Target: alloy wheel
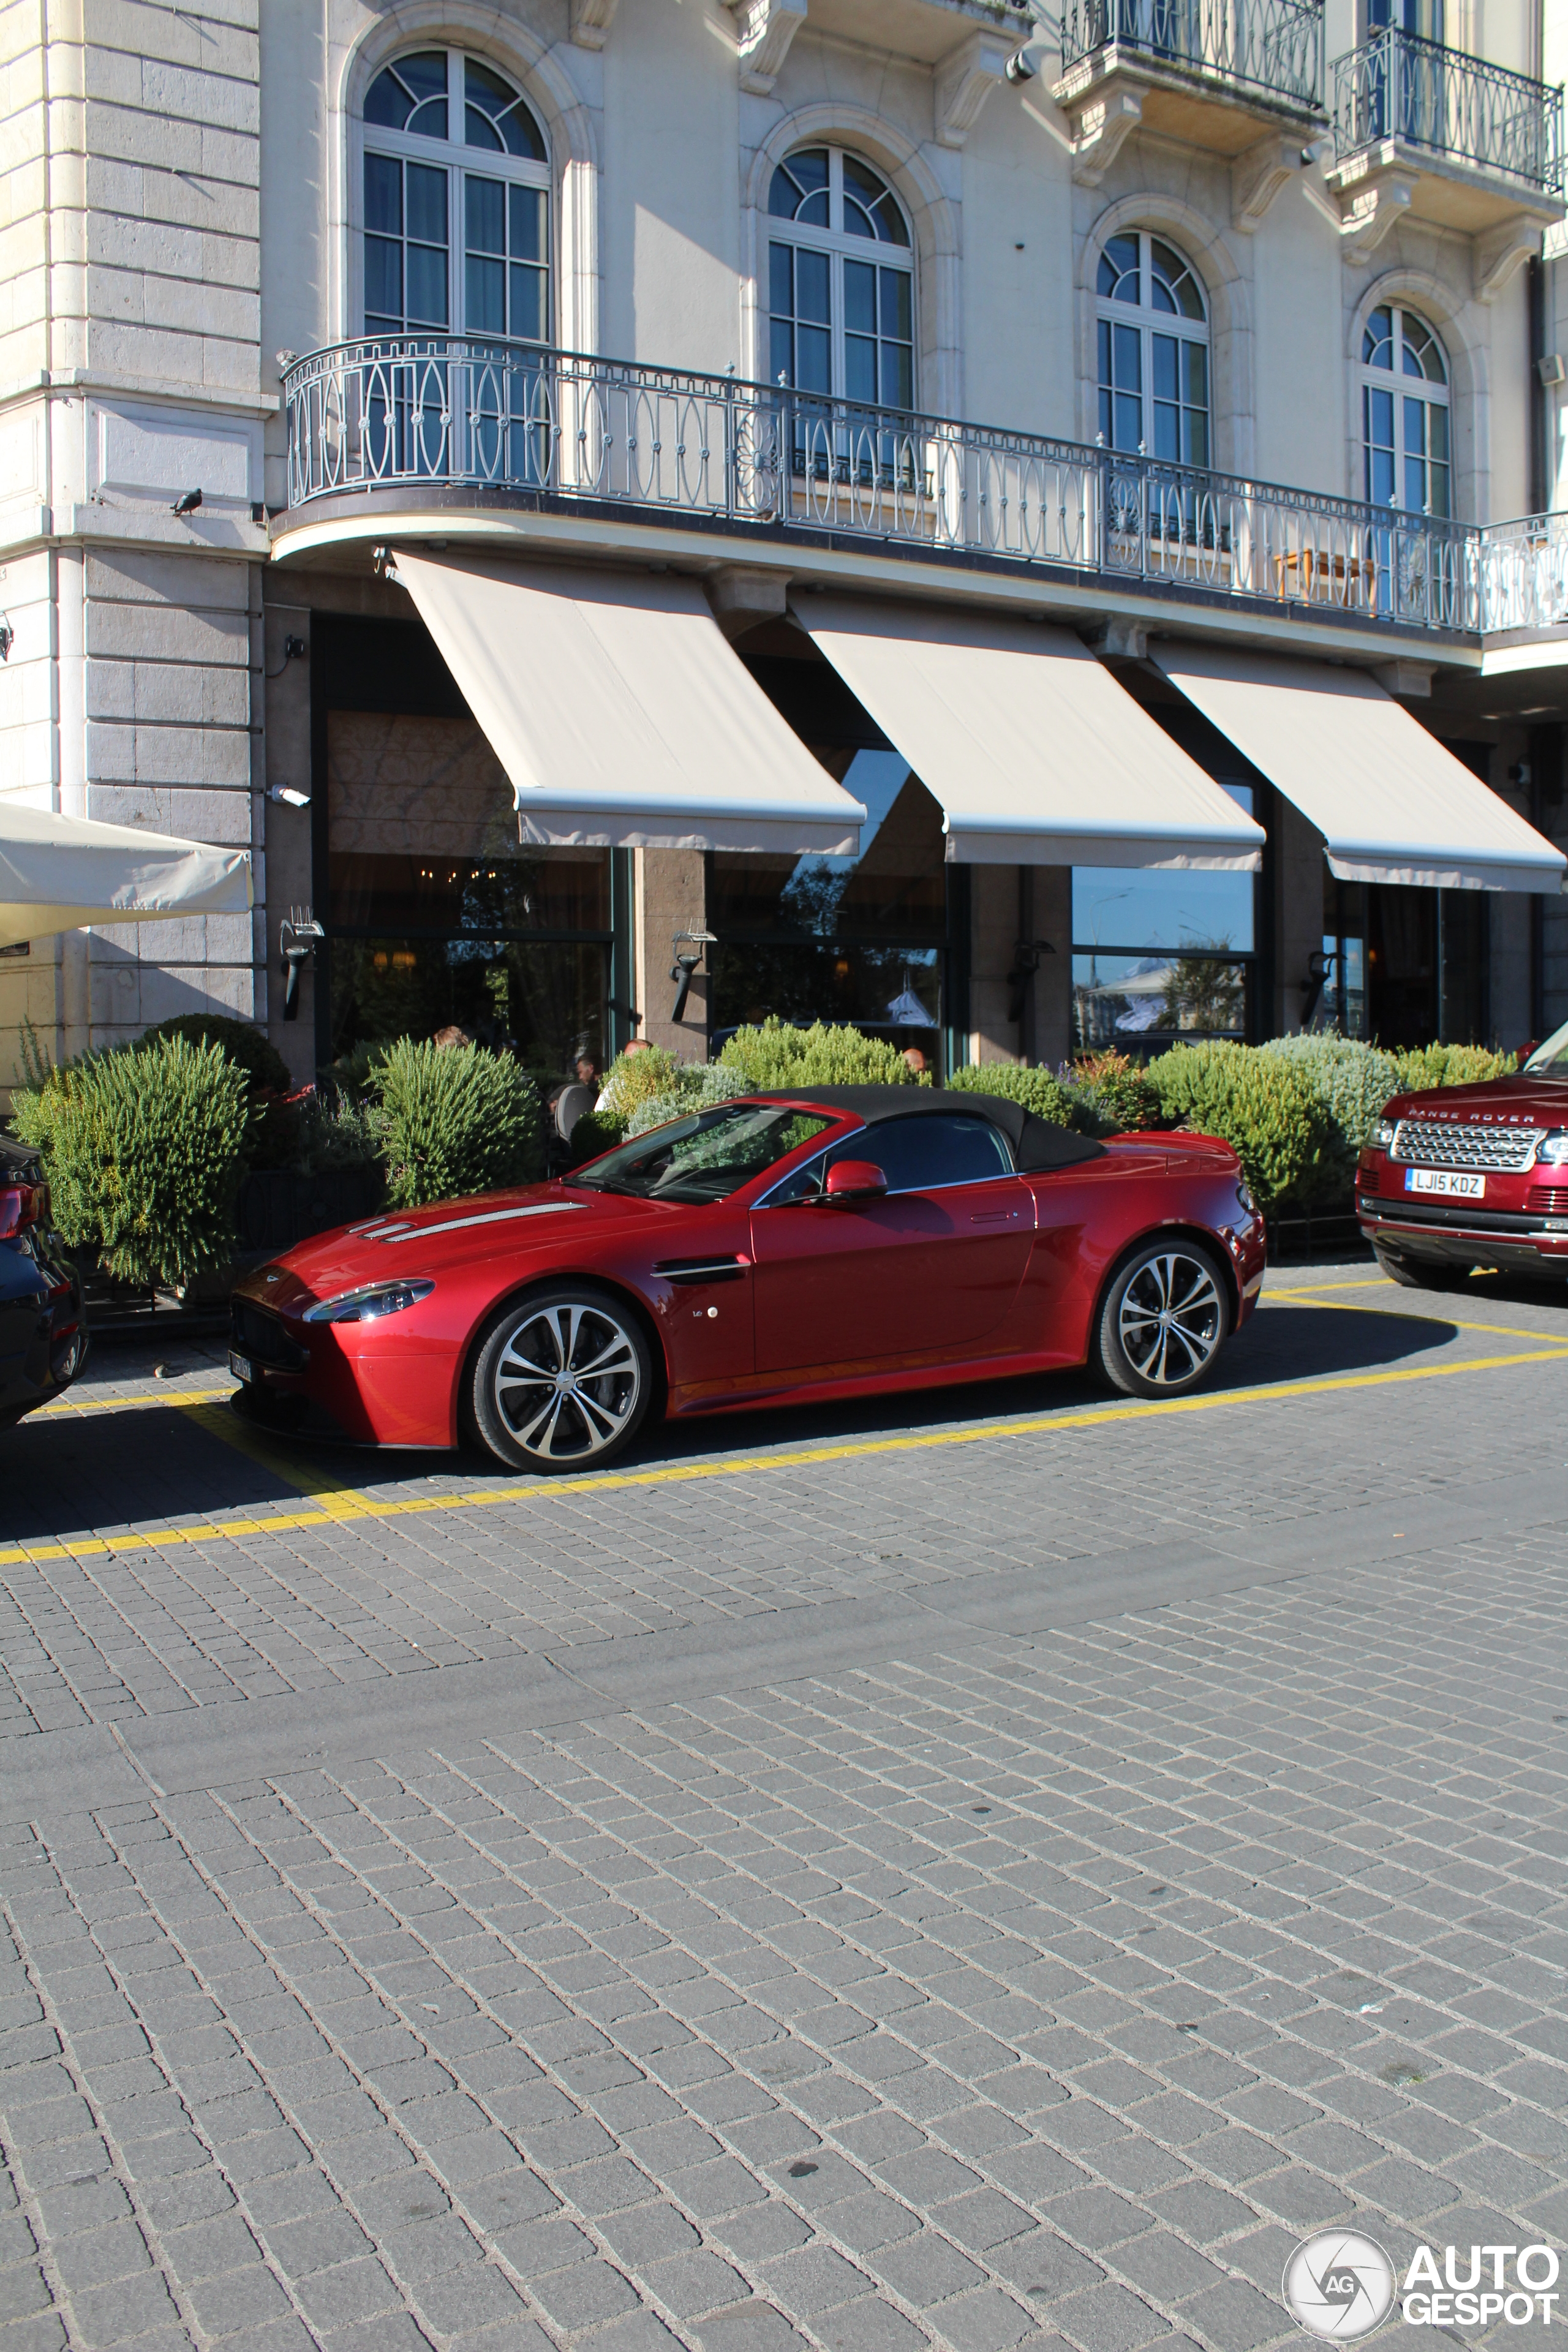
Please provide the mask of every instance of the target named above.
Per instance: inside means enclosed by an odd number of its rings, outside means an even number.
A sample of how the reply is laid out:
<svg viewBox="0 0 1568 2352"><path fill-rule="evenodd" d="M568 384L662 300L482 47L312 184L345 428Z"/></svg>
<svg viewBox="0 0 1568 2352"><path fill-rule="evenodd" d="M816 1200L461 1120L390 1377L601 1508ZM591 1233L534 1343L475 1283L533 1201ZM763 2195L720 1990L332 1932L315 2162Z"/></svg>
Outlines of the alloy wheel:
<svg viewBox="0 0 1568 2352"><path fill-rule="evenodd" d="M638 1419L647 1384L646 1351L607 1299L552 1297L520 1313L491 1354L486 1384L496 1418L519 1456L541 1467L555 1468L595 1461L616 1448Z"/></svg>
<svg viewBox="0 0 1568 2352"><path fill-rule="evenodd" d="M1118 1335L1129 1365L1142 1380L1155 1387L1184 1387L1202 1375L1225 1335L1226 1317L1212 1271L1203 1261L1176 1248L1151 1255L1126 1284L1118 1310Z"/></svg>

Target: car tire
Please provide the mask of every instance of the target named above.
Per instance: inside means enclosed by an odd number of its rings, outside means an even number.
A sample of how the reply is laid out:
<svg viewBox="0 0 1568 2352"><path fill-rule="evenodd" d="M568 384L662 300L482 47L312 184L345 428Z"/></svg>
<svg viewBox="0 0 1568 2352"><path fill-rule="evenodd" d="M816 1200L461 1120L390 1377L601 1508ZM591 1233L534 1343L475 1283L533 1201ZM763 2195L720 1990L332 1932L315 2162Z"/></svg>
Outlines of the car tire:
<svg viewBox="0 0 1568 2352"><path fill-rule="evenodd" d="M1232 1324L1228 1284L1214 1254L1184 1236L1144 1243L1118 1269L1106 1293L1096 1325L1091 1361L1101 1380L1122 1393L1142 1398L1166 1398L1192 1391L1210 1374Z"/></svg>
<svg viewBox="0 0 1568 2352"><path fill-rule="evenodd" d="M1466 1266L1402 1257L1374 1247L1374 1256L1382 1272L1397 1286L1433 1291L1451 1291L1468 1284L1471 1269Z"/></svg>
<svg viewBox="0 0 1568 2352"><path fill-rule="evenodd" d="M548 1475L580 1473L606 1466L631 1443L647 1411L654 1392L653 1365L647 1340L633 1312L622 1300L589 1283L558 1283L510 1302L489 1323L476 1351L466 1402L475 1433L488 1451L505 1466Z"/></svg>

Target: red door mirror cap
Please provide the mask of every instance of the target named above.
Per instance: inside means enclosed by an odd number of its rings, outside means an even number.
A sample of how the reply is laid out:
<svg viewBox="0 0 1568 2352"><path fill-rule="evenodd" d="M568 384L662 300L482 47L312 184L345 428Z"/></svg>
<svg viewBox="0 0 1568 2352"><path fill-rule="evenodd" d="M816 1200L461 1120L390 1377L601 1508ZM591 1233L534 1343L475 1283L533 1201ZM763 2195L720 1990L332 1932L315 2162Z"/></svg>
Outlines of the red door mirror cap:
<svg viewBox="0 0 1568 2352"><path fill-rule="evenodd" d="M850 1200L885 1196L888 1191L887 1179L882 1170L869 1160L844 1160L834 1164L827 1171L824 1196L830 1200Z"/></svg>

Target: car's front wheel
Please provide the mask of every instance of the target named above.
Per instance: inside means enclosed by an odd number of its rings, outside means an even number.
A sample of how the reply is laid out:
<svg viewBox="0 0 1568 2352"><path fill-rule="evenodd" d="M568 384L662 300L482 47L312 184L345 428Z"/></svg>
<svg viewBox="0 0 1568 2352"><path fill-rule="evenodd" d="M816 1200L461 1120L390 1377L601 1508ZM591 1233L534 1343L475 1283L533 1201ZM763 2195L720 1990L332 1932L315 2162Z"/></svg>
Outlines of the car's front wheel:
<svg viewBox="0 0 1568 2352"><path fill-rule="evenodd" d="M1125 1394L1150 1398L1170 1397L1194 1389L1209 1373L1230 1328L1229 1292L1217 1263L1201 1244L1184 1239L1144 1244L1118 1271L1104 1299L1096 1328L1092 1361L1104 1380Z"/></svg>
<svg viewBox="0 0 1568 2352"><path fill-rule="evenodd" d="M488 1450L507 1466L550 1474L603 1467L628 1444L646 1414L653 1391L652 1364L647 1342L634 1316L618 1300L589 1285L556 1285L511 1303L492 1320L475 1356L468 1402L475 1431Z"/></svg>

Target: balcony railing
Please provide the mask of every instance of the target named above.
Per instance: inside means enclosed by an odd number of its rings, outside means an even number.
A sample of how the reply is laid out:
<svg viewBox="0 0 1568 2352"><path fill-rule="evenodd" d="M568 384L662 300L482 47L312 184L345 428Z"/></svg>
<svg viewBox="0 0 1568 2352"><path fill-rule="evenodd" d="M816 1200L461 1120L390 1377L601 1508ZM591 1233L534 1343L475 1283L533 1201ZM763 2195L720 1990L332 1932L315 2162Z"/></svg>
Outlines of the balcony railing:
<svg viewBox="0 0 1568 2352"><path fill-rule="evenodd" d="M1559 511L1492 525L1481 532L1478 569L1479 627L1485 632L1543 630L1568 625L1568 515Z"/></svg>
<svg viewBox="0 0 1568 2352"><path fill-rule="evenodd" d="M805 395L787 389L518 345L479 344L439 337L367 340L326 349L295 363L287 373L289 512L300 520L322 499L441 491L622 510L638 520L837 538L888 551L1053 569L1100 585L1147 583L1307 612L1338 613L1426 630L1466 631L1478 627L1481 535L1473 527L1043 436Z"/></svg>
<svg viewBox="0 0 1568 2352"><path fill-rule="evenodd" d="M1113 44L1207 81L1235 84L1309 111L1321 103L1323 46L1321 0L1068 0L1062 21L1063 72Z"/></svg>
<svg viewBox="0 0 1568 2352"><path fill-rule="evenodd" d="M1563 91L1397 28L1388 28L1334 63L1334 138L1339 161L1389 138L1519 180L1548 194L1560 194L1563 185Z"/></svg>

